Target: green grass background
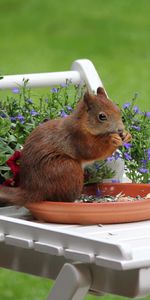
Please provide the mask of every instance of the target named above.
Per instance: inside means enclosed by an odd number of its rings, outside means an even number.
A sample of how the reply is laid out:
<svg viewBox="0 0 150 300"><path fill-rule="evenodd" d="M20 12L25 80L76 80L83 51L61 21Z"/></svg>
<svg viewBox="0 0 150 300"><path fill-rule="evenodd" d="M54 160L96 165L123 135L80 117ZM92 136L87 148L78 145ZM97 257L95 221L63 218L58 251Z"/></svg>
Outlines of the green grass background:
<svg viewBox="0 0 150 300"><path fill-rule="evenodd" d="M84 58L89 58L95 65L111 98L122 103L131 99L135 92L139 93L139 102L143 108L148 108L150 91L149 77L150 63L150 0L77 0L73 1L65 0L61 1L57 0L0 0L0 73L9 74L52 71L65 70L69 70L71 64L75 59Z"/></svg>
<svg viewBox="0 0 150 300"><path fill-rule="evenodd" d="M120 103L130 101L135 92L139 92L138 103L142 109L150 111L149 97L150 91L150 0L77 0L73 1L65 0L61 1L57 0L0 0L0 74L9 74L58 71L69 70L73 61L80 58L88 58L93 62L97 69L108 93L111 98ZM5 270L0 270L0 299L5 300L14 300L18 299L25 300L31 299L40 300L46 299L51 284L49 280L34 277ZM102 300L126 299L110 295L99 298ZM87 295L86 300L93 300L97 297Z"/></svg>

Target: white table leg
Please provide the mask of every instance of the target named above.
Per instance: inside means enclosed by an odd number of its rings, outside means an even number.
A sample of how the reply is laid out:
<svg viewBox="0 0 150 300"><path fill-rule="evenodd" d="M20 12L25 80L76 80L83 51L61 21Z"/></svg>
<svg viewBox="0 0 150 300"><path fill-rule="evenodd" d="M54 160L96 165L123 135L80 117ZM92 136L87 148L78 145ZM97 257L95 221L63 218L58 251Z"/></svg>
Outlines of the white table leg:
<svg viewBox="0 0 150 300"><path fill-rule="evenodd" d="M78 263L80 264L74 264L66 263L61 270L57 278L49 296L48 296L47 300L83 300L86 295L88 292L92 282L92 280L90 272L88 266Z"/></svg>

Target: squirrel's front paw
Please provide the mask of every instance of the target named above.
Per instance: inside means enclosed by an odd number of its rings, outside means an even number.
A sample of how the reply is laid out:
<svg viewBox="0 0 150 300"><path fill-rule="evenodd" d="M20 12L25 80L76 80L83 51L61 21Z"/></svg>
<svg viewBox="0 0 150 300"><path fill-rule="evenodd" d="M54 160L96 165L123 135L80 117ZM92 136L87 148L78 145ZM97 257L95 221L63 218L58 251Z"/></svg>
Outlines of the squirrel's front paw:
<svg viewBox="0 0 150 300"><path fill-rule="evenodd" d="M119 148L117 147L122 146L122 140L120 136L116 133L112 133L110 136L110 143L113 147L114 145L114 148Z"/></svg>
<svg viewBox="0 0 150 300"><path fill-rule="evenodd" d="M126 132L123 133L122 141L128 143L126 142L130 142L132 139L132 137L130 133Z"/></svg>

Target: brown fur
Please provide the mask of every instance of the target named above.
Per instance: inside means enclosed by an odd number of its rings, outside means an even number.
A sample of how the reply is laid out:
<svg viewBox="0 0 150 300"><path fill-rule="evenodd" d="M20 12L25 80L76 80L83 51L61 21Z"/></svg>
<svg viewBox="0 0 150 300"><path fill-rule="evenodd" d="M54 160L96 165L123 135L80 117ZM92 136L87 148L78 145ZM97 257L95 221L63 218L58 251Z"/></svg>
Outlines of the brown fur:
<svg viewBox="0 0 150 300"><path fill-rule="evenodd" d="M68 117L61 119L49 121L38 126L29 136L26 141L21 155L20 172L20 187L16 188L3 188L0 192L0 201L12 202L21 205L28 202L48 200L49 201L62 201L66 202L73 201L80 196L83 186L83 171L82 164L90 162L99 159L104 159L111 155L122 144L122 140L119 134L119 130L124 132L124 127L122 122L119 108L110 100L107 97L103 89L99 87L97 95L92 95L86 93L83 100L79 103L76 110ZM106 113L107 121L100 121L98 118L100 112ZM130 139L130 134L123 134L126 141Z"/></svg>

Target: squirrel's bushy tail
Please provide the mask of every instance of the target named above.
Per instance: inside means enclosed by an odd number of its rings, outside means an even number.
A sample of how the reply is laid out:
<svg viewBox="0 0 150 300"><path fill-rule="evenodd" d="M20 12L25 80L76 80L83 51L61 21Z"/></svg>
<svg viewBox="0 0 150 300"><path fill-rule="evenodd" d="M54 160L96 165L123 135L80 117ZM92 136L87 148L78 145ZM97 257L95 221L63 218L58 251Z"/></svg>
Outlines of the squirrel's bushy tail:
<svg viewBox="0 0 150 300"><path fill-rule="evenodd" d="M0 190L0 202L6 203L10 203L16 205L22 206L23 205L30 199L28 193L19 187L2 187Z"/></svg>

